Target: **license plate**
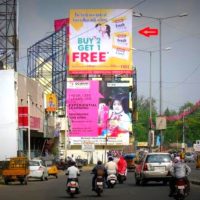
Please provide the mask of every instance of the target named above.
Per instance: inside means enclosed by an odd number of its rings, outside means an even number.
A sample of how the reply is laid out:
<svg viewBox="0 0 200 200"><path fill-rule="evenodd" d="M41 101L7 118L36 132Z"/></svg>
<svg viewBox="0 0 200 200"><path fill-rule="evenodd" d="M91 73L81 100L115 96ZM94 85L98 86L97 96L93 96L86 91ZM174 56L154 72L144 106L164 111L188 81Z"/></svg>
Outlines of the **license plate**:
<svg viewBox="0 0 200 200"><path fill-rule="evenodd" d="M97 182L97 185L103 185L103 182Z"/></svg>
<svg viewBox="0 0 200 200"><path fill-rule="evenodd" d="M115 182L115 180L111 180L111 183L114 184Z"/></svg>
<svg viewBox="0 0 200 200"><path fill-rule="evenodd" d="M186 187L184 186L178 186L178 189L184 189Z"/></svg>
<svg viewBox="0 0 200 200"><path fill-rule="evenodd" d="M77 189L75 188L70 188L71 191L75 191Z"/></svg>
<svg viewBox="0 0 200 200"><path fill-rule="evenodd" d="M159 167L161 166L157 167L154 167L154 170L157 171L165 171L165 167Z"/></svg>

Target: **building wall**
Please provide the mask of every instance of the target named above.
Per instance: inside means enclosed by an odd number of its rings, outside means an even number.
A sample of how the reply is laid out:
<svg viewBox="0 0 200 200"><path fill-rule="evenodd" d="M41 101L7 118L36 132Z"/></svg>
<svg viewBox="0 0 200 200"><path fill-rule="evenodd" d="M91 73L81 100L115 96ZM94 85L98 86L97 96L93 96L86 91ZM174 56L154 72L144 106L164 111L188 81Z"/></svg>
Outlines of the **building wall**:
<svg viewBox="0 0 200 200"><path fill-rule="evenodd" d="M18 75L18 105L21 106L28 106L28 92L30 95L30 116L40 118L40 128L36 130L39 132L44 132L43 123L45 114L44 111L44 90L42 86L38 84L39 83L23 75L19 74Z"/></svg>
<svg viewBox="0 0 200 200"><path fill-rule="evenodd" d="M14 70L0 70L0 112L1 110L0 119L0 160L4 160L7 158L18 155L17 154L18 144L18 132L17 103L16 86L17 84Z"/></svg>

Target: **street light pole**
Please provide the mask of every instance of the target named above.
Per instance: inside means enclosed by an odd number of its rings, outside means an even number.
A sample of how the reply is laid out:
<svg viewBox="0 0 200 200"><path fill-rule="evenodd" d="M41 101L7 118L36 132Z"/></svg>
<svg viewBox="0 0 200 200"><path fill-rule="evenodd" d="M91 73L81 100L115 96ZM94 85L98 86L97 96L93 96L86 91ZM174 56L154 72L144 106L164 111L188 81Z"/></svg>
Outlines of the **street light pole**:
<svg viewBox="0 0 200 200"><path fill-rule="evenodd" d="M136 17L141 17L153 19L157 20L159 23L159 52L160 62L159 60L160 66L160 75L159 88L160 92L159 103L159 114L161 117L163 113L162 108L162 104L163 100L162 99L162 21L173 18L182 17L189 15L186 13L184 13L177 15L166 17L157 17L145 16L141 14L143 13L137 13L133 12L133 16ZM162 130L160 130L160 152L162 149L162 143L163 145L162 136Z"/></svg>

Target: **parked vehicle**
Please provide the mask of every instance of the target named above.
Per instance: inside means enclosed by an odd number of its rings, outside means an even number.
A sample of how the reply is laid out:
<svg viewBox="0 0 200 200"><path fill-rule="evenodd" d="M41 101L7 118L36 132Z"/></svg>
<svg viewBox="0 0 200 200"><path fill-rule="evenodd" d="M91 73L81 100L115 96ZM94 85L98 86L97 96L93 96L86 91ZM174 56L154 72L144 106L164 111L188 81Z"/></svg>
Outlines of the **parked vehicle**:
<svg viewBox="0 0 200 200"><path fill-rule="evenodd" d="M48 172L48 176L56 176L54 177L58 178L58 169L56 165L53 160L45 160L44 163L45 161L45 165L47 168Z"/></svg>
<svg viewBox="0 0 200 200"><path fill-rule="evenodd" d="M187 184L184 178L180 178L182 179L177 179L175 183L175 192L173 196L176 200L184 200L184 198L188 195L187 188Z"/></svg>
<svg viewBox="0 0 200 200"><path fill-rule="evenodd" d="M108 188L113 188L117 182L117 176L115 174L111 174L107 176L107 183L106 181Z"/></svg>
<svg viewBox="0 0 200 200"><path fill-rule="evenodd" d="M163 184L166 184L169 180L171 176L169 172L169 170L172 165L172 159L169 153L148 153L139 161L138 162L135 171L135 181L136 185L143 184L149 181L163 181Z"/></svg>
<svg viewBox="0 0 200 200"><path fill-rule="evenodd" d="M28 159L25 157L12 157L14 158L10 158L10 160L6 162L7 164L3 166L2 172L2 176L5 184L8 184L9 182L18 181L22 184L25 183L23 184L27 185L27 177L29 173L28 163Z"/></svg>
<svg viewBox="0 0 200 200"><path fill-rule="evenodd" d="M99 197L100 195L101 197L101 193L103 193L104 181L104 177L102 176L97 176L96 180L95 181L95 191Z"/></svg>
<svg viewBox="0 0 200 200"><path fill-rule="evenodd" d="M42 180L40 181L48 180L48 171L47 167L46 167L44 162L40 159L32 159L34 160L30 160L29 163L29 168L30 172L28 176L28 178L34 178Z"/></svg>
<svg viewBox="0 0 200 200"><path fill-rule="evenodd" d="M75 194L79 194L80 193L79 190L79 185L76 179L71 179L66 185L66 190L68 194L72 197L74 197Z"/></svg>

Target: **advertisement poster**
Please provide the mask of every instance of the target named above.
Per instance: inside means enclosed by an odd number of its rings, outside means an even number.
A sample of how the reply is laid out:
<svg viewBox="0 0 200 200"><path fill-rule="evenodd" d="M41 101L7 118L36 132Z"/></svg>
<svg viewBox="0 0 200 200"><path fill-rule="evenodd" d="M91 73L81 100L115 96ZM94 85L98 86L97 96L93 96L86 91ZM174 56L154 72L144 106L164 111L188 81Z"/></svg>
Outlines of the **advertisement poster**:
<svg viewBox="0 0 200 200"><path fill-rule="evenodd" d="M97 113L98 109L98 103L99 99L101 96L99 93L99 82L97 81L69 81L67 84L67 112L71 125L70 137L97 137L98 135L97 131L98 117Z"/></svg>
<svg viewBox="0 0 200 200"><path fill-rule="evenodd" d="M57 108L58 104L56 95L52 93L51 94L47 94L46 97L46 111L49 112L55 112Z"/></svg>
<svg viewBox="0 0 200 200"><path fill-rule="evenodd" d="M71 126L71 130L69 133L70 141L72 145L81 145L84 140L88 140L92 141L95 145L101 145L106 143L112 145L129 145L129 134L132 130L131 118L129 111L129 82L114 82L92 81L69 81L67 88L67 110L68 116L70 120Z"/></svg>
<svg viewBox="0 0 200 200"><path fill-rule="evenodd" d="M70 9L70 44L69 57L70 61L69 66L69 73L72 74L123 74L121 73L131 74L133 66L132 61L132 11L123 9Z"/></svg>

